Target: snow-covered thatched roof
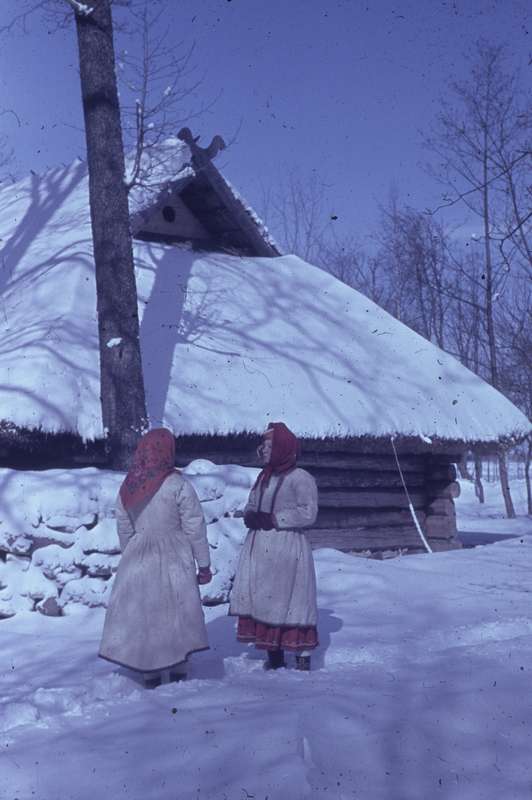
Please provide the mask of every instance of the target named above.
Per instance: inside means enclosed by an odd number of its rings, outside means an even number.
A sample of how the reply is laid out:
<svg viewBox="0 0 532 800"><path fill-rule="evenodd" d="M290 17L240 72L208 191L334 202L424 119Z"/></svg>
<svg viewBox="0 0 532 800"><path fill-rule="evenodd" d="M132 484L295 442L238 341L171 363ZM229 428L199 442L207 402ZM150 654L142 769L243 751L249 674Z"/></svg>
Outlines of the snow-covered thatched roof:
<svg viewBox="0 0 532 800"><path fill-rule="evenodd" d="M136 241L135 246L142 349L149 412L152 424L166 423L178 434L262 431L268 420L282 419L300 435L323 436L399 435L486 442L525 434L531 428L525 417L504 397L449 356L399 322L361 294L321 270L293 256L257 258L198 252L184 246ZM0 418L21 427L77 432L87 439L101 437L96 300L85 164L79 162L4 188L0 193L1 272L0 277Z"/></svg>

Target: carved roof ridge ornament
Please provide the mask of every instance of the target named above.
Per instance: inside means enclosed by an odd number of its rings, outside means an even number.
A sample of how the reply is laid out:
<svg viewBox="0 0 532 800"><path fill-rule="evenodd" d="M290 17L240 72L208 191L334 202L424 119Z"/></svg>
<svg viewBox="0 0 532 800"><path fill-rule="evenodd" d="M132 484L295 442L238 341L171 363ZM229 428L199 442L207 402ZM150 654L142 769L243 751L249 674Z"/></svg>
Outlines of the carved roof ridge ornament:
<svg viewBox="0 0 532 800"><path fill-rule="evenodd" d="M188 127L184 127L177 133L177 138L185 143L189 146L193 157L202 157L211 161L215 158L220 151L226 148L225 140L219 135L214 136L209 146L205 148L198 145L199 136L194 137L191 131Z"/></svg>
<svg viewBox="0 0 532 800"><path fill-rule="evenodd" d="M213 164L212 159L222 150L226 148L225 140L219 135L214 136L209 146L205 148L198 146L199 136L194 137L189 127L184 127L177 133L177 138L187 144L191 153L191 163L197 175L201 175L205 179L216 196L221 206L225 206L236 226L241 232L247 243L246 247L255 255L261 257L275 257L280 255L280 251L269 239L267 231L251 209L247 207L244 203Z"/></svg>

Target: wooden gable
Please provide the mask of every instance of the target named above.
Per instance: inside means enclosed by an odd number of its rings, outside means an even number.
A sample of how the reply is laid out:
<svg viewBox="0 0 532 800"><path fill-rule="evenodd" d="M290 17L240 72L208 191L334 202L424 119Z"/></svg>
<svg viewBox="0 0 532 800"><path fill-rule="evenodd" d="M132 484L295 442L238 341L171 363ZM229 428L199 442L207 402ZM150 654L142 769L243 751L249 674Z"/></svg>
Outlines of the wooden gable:
<svg viewBox="0 0 532 800"><path fill-rule="evenodd" d="M211 160L224 145L221 137L215 137L209 148L200 148L188 129L183 129L178 136L190 148L193 173L173 182L163 190L153 205L143 211L133 222L133 235L136 239L169 243L188 242L197 249L231 253L236 255L258 257L274 257L280 255L255 216L234 193Z"/></svg>

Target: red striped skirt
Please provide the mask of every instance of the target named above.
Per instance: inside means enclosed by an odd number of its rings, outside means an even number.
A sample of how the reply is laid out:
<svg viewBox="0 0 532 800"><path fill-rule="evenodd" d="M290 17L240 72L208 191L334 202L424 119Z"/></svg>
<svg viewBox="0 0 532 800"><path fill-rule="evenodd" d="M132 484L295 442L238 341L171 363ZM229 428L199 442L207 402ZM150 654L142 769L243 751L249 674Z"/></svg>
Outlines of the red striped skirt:
<svg viewBox="0 0 532 800"><path fill-rule="evenodd" d="M257 648L269 650L287 649L296 651L313 649L318 646L317 626L274 626L259 622L248 616L238 616L237 641L248 643L253 642Z"/></svg>

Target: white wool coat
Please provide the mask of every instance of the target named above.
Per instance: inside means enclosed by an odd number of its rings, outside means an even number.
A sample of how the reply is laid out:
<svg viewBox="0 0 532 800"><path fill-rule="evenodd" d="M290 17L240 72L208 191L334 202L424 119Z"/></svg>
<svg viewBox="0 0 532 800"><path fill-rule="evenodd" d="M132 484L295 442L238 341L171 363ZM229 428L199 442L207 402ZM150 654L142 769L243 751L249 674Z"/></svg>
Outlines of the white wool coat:
<svg viewBox="0 0 532 800"><path fill-rule="evenodd" d="M273 512L278 528L268 531L250 530L243 545L232 590L229 613L233 615L248 615L261 622L276 626L309 626L317 624L316 582L314 565L311 547L302 529L313 524L318 512L317 489L314 478L303 469L297 468L284 477L272 475L269 484L264 491L259 509L260 492L257 488L251 491L245 510Z"/></svg>
<svg viewBox="0 0 532 800"><path fill-rule="evenodd" d="M184 661L189 653L207 648L208 644L202 606L197 581L196 566L210 566L210 560L205 521L199 500L191 484L177 471L167 477L159 489L133 521L118 496L116 507L117 530L123 554L116 575L106 616L99 654L104 658L139 671L162 670Z"/></svg>

